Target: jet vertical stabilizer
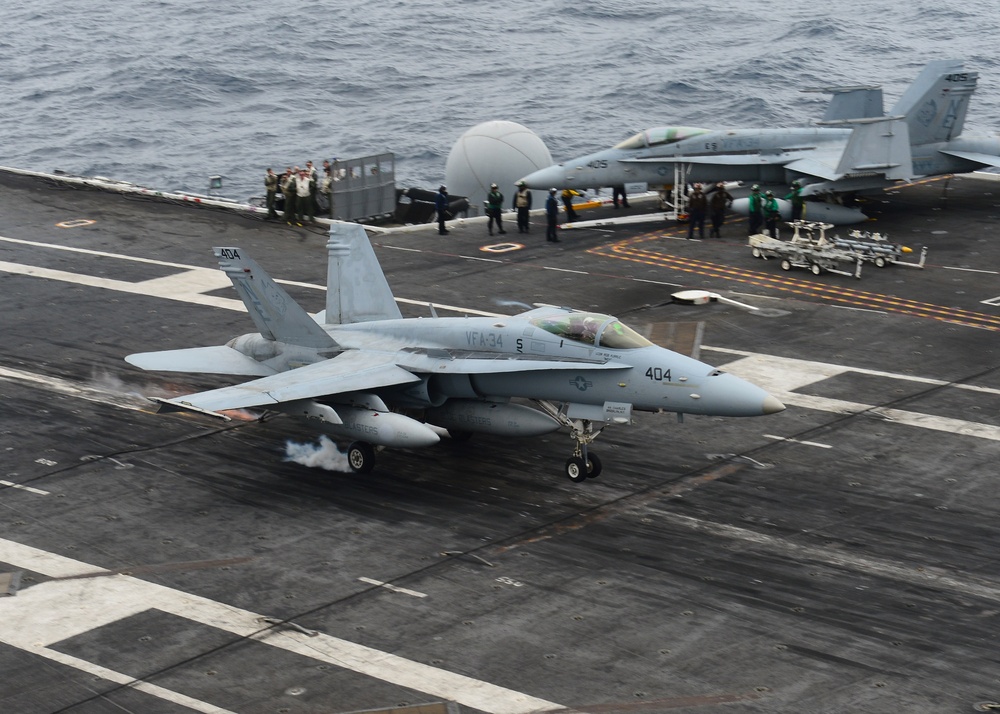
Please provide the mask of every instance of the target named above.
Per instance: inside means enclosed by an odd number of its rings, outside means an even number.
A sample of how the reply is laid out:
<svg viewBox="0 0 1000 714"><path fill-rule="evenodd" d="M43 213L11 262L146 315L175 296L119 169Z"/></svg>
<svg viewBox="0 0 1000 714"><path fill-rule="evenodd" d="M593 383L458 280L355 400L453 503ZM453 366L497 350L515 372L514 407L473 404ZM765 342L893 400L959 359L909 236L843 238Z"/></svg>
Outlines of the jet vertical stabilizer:
<svg viewBox="0 0 1000 714"><path fill-rule="evenodd" d="M869 173L880 173L890 180L908 180L913 177L910 140L906 121L901 117L888 117L883 119L865 119L848 122L855 125L836 170L843 178L850 178Z"/></svg>
<svg viewBox="0 0 1000 714"><path fill-rule="evenodd" d="M391 319L398 319L402 317L364 228L357 224L335 223L330 226L328 248L327 301L325 315L325 324L344 324Z"/></svg>
<svg viewBox="0 0 1000 714"><path fill-rule="evenodd" d="M902 96L890 113L905 116L909 127L910 140L915 145L949 141L961 135L970 99L976 87L978 73L965 71L962 60L931 61Z"/></svg>
<svg viewBox="0 0 1000 714"><path fill-rule="evenodd" d="M265 339L310 348L336 348L337 344L308 313L289 296L255 261L244 255L236 247L217 247L212 249L219 262L220 267L232 281L260 333Z"/></svg>

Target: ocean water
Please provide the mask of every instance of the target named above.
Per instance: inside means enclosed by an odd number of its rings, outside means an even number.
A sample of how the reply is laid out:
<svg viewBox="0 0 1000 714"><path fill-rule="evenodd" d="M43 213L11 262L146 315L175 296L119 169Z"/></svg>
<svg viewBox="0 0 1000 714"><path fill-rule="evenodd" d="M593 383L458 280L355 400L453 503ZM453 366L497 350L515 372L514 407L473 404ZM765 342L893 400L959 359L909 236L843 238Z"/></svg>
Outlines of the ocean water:
<svg viewBox="0 0 1000 714"><path fill-rule="evenodd" d="M981 76L965 131L993 132L1000 117L1000 7L992 0L966 0L962 3L874 0L837 2L709 0L699 3L640 0L573 1L383 0L365 4L343 0L303 0L295 4L189 0L33 0L6 7L0 46L0 165L120 179L167 191L206 192L210 174L225 176L223 194L241 200L261 194L264 168L389 151L396 153L397 186L433 187L442 181L447 154L462 132L485 120L520 122L541 136L556 161L605 147L649 126L803 126L821 115L827 96L799 91L809 86L881 83L888 109L929 59L961 59Z"/></svg>

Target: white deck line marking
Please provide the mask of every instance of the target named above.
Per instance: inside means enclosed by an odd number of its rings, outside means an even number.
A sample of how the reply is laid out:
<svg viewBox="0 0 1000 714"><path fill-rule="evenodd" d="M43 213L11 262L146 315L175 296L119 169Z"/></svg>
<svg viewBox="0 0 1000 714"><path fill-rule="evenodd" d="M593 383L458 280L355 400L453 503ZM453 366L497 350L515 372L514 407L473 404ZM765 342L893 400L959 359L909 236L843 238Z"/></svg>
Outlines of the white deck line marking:
<svg viewBox="0 0 1000 714"><path fill-rule="evenodd" d="M60 652L45 647L35 646L27 649L30 653L128 687L204 714L237 714L237 713L156 685L135 680L135 678ZM0 641L4 640L2 632L0 632Z"/></svg>
<svg viewBox="0 0 1000 714"><path fill-rule="evenodd" d="M560 268L549 266L543 266L544 270L559 272L571 273L583 275L589 275L588 272L576 270Z"/></svg>
<svg viewBox="0 0 1000 714"><path fill-rule="evenodd" d="M50 495L51 492L5 480L0 480L0 486L4 486L20 490L24 490L39 495Z"/></svg>
<svg viewBox="0 0 1000 714"><path fill-rule="evenodd" d="M208 268L146 258L94 250L70 246L12 238L0 236L0 241L19 244L96 256L117 259L189 270L193 269L208 270Z"/></svg>
<svg viewBox="0 0 1000 714"><path fill-rule="evenodd" d="M849 372L885 378L908 381L936 386L950 386L955 388L987 394L1000 395L1000 389L974 385L958 384L936 379L857 367L851 367L803 360L792 358L765 355L741 350L703 345L703 349L751 358L761 358L781 362L780 369L797 368L800 372L799 381L805 376L806 381L801 381L795 388L830 377ZM815 379L808 379L809 372L818 370L821 374Z"/></svg>
<svg viewBox="0 0 1000 714"><path fill-rule="evenodd" d="M928 587L977 597L1000 603L1000 585L995 581L968 575L961 579L942 567L907 565L883 559L850 554L845 551L797 543L786 537L779 537L731 525L709 522L665 510L655 509L658 517L690 529L763 547L771 552L791 553L798 559L806 558L814 561L911 584L921 587Z"/></svg>
<svg viewBox="0 0 1000 714"><path fill-rule="evenodd" d="M1000 274L1000 272L996 271L976 269L964 268L960 267L944 266L940 266L941 268L949 270L978 273L989 274L995 275Z"/></svg>
<svg viewBox="0 0 1000 714"><path fill-rule="evenodd" d="M223 286L213 274L221 275L226 281L225 286L232 285L221 271L205 269L195 269L189 272L198 274L197 281L194 275L188 275L179 281L173 276L136 283L14 263L0 261L0 271L94 287L208 306L245 311L245 307L240 300L203 295L196 292L171 292L165 290L164 285L201 285L204 290L216 290Z"/></svg>
<svg viewBox="0 0 1000 714"><path fill-rule="evenodd" d="M421 592L400 587L378 580L366 577L359 577L358 580L365 583L378 586L396 593L404 594L420 598L426 598L427 594Z"/></svg>
<svg viewBox="0 0 1000 714"><path fill-rule="evenodd" d="M18 263L0 262L0 271L129 293L245 312L245 305L239 299L210 296L201 294L231 287L232 283L221 270L141 259L133 259L139 262L182 268L187 272L136 283L26 265ZM492 317L500 314L442 304L434 304L435 309ZM274 279L280 284L307 288L325 292L326 288L320 285L296 281ZM400 303L426 306L428 301L395 297L395 302ZM134 258L109 254L100 254L94 251L78 251L131 260ZM1 237L0 240L12 240Z"/></svg>
<svg viewBox="0 0 1000 714"><path fill-rule="evenodd" d="M959 434L1000 442L1000 427L979 423L890 408L878 408L872 405L796 393L792 390L844 373L857 372L907 380L906 375L895 375L860 369L855 370L847 367L757 354L745 357L725 365L726 371L756 384L770 393L787 405L797 406L829 412L847 414L870 412L908 426ZM944 385L951 385L947 382L922 378L911 378L915 382ZM998 391L988 388L979 388L974 390L993 394Z"/></svg>
<svg viewBox="0 0 1000 714"><path fill-rule="evenodd" d="M31 386L36 386L48 391L103 404L110 404L120 408L138 411L150 410L152 406L147 399L138 394L132 395L103 390L75 383L58 378L0 366L0 380L15 381Z"/></svg>
<svg viewBox="0 0 1000 714"><path fill-rule="evenodd" d="M682 285L668 282L653 280L649 279L634 278L630 279L634 282L640 282L666 286L673 287L682 287Z"/></svg>
<svg viewBox="0 0 1000 714"><path fill-rule="evenodd" d="M43 649L56 642L145 611L155 609L368 676L494 714L528 714L539 710L564 709L561 705L324 634L309 638L293 631L260 628L263 615L125 575L115 573L6 539L0 539L0 561L52 577L103 573L107 576L51 580L20 590L15 597L0 598L0 641L29 652L44 655Z"/></svg>
<svg viewBox="0 0 1000 714"><path fill-rule="evenodd" d="M764 434L763 437L765 438L804 445L827 449L833 448L832 445L809 441L808 441L768 434Z"/></svg>

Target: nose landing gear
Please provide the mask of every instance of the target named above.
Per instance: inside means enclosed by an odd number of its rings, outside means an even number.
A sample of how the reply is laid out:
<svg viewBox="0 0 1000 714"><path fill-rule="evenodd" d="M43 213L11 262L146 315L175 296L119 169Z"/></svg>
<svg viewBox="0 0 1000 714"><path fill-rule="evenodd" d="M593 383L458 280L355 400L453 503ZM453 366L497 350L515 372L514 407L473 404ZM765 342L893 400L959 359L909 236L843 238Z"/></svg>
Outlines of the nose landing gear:
<svg viewBox="0 0 1000 714"><path fill-rule="evenodd" d="M602 473L602 463L596 454L590 453L588 447L599 435L605 426L605 422L595 422L601 425L595 429L593 421L585 419L570 419L563 410L551 403L541 400L535 401L544 411L570 430L571 437L576 443L572 456L565 462L565 473L570 480L578 483L590 479L596 478Z"/></svg>

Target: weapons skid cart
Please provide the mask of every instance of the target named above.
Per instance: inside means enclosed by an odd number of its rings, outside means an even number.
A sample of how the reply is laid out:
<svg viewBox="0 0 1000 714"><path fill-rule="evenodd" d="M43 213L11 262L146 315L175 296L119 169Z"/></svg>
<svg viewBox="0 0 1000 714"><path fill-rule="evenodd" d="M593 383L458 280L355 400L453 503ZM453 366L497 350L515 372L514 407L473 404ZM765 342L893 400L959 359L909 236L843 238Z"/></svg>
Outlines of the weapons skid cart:
<svg viewBox="0 0 1000 714"><path fill-rule="evenodd" d="M796 267L808 269L815 275L827 272L859 278L863 261L856 252L838 247L824 234L833 224L796 221L790 224L794 230L792 238L787 241L771 237L766 234L756 234L748 237L753 257L765 259L775 258L780 260L780 267L786 271ZM853 263L853 270L847 270L843 267Z"/></svg>

